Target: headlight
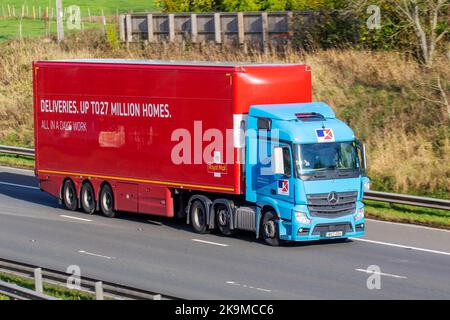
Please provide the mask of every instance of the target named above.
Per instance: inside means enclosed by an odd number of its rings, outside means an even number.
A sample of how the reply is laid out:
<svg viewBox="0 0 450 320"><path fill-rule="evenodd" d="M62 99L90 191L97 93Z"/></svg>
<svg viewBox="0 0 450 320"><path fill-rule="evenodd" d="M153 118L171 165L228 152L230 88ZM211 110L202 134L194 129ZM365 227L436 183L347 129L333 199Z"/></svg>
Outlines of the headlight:
<svg viewBox="0 0 450 320"><path fill-rule="evenodd" d="M355 221L358 221L364 218L364 207L362 208L357 209L357 211L355 215Z"/></svg>
<svg viewBox="0 0 450 320"><path fill-rule="evenodd" d="M295 212L295 217L298 223L307 224L311 224L311 220L309 219L308 218L306 214L302 212Z"/></svg>

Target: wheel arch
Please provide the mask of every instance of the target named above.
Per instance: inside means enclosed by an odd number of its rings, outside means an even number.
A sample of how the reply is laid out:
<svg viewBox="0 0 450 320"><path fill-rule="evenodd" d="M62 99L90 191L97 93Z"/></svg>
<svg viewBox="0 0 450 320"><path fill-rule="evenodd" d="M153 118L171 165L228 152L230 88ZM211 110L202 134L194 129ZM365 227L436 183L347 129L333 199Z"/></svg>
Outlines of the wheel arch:
<svg viewBox="0 0 450 320"><path fill-rule="evenodd" d="M230 220L230 229L232 230L234 229L235 221L235 216L234 211L235 213L235 208L234 201L224 198L219 198L214 200L210 209L209 214L210 215L209 222L209 226L211 229L215 228L215 210L218 205L222 205L226 206L231 215Z"/></svg>
<svg viewBox="0 0 450 320"><path fill-rule="evenodd" d="M78 195L77 187L74 181L71 177L67 176L68 177L64 177L61 181L62 181L61 184L59 194L59 199L61 200L63 196L63 192L64 186L66 182L67 181L71 181L74 186L77 193Z"/></svg>
<svg viewBox="0 0 450 320"><path fill-rule="evenodd" d="M190 225L190 210L193 202L197 200L201 201L205 207L206 211L207 224L209 227L210 221L210 213L209 215L211 209L212 203L211 199L204 195L196 194L194 194L189 198L188 203L186 207L186 223Z"/></svg>
<svg viewBox="0 0 450 320"><path fill-rule="evenodd" d="M257 227L256 234L256 238L260 238L261 236L261 228L264 214L268 212L269 211L273 211L279 219L280 217L277 204L278 203L270 201L272 202L267 202L260 205L258 205L256 214L257 218L256 229Z"/></svg>

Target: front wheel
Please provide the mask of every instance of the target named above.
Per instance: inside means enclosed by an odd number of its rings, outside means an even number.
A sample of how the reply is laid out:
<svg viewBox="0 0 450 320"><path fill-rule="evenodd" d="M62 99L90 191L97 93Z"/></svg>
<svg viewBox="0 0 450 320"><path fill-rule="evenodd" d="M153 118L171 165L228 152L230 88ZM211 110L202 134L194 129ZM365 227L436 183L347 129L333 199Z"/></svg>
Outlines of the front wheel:
<svg viewBox="0 0 450 320"><path fill-rule="evenodd" d="M279 232L278 227L278 220L275 213L273 211L269 211L264 214L264 215L261 227L262 229L261 231L263 239L264 239L265 243L271 246L279 246L280 244Z"/></svg>
<svg viewBox="0 0 450 320"><path fill-rule="evenodd" d="M113 192L111 188L108 184L106 184L102 187L100 195L100 207L101 211L106 217L113 218L117 216L117 212L114 209L114 197Z"/></svg>

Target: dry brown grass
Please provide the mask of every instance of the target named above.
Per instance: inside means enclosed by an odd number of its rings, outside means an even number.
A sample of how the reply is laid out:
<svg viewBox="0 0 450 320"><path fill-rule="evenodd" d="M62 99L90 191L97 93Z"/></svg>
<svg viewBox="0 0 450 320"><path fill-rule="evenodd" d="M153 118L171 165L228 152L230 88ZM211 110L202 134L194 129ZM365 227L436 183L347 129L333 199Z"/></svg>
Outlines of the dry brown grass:
<svg viewBox="0 0 450 320"><path fill-rule="evenodd" d="M147 46L137 45L111 50L107 40L91 32L87 34L75 34L62 46L37 39L23 42L0 43L0 143L33 145L32 124L32 94L31 61L41 59L58 59L108 57L138 59L209 60L218 61L285 62L305 62L311 65L313 70L313 90L315 100L325 101L335 108L339 116L351 125L357 134L367 141L370 167L369 174L378 189L436 195L448 197L450 189L450 120L440 92L435 86L439 75L445 93L450 90L450 66L443 56L432 70L424 70L413 61L409 61L400 54L381 52L377 53L353 50L338 51L332 50L303 54L290 50L282 54L272 52L264 54L211 46L171 45L157 45Z"/></svg>

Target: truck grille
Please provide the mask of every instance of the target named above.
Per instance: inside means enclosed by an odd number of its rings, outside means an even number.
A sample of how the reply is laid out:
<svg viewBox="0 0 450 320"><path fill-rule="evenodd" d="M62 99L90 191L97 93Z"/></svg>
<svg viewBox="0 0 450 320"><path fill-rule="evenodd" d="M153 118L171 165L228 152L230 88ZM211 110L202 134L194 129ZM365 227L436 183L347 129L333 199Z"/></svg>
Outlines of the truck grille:
<svg viewBox="0 0 450 320"><path fill-rule="evenodd" d="M315 217L338 217L354 213L356 209L356 204L357 192L356 191L352 192L341 192L337 194L338 201L334 204L329 203L327 199L329 194L329 193L307 195L307 203L310 214Z"/></svg>
<svg viewBox="0 0 450 320"><path fill-rule="evenodd" d="M350 223L341 223L337 224L323 224L317 225L314 229L311 235L315 235L326 236L326 233L329 232L342 231L344 235L349 232L350 232L354 231Z"/></svg>

